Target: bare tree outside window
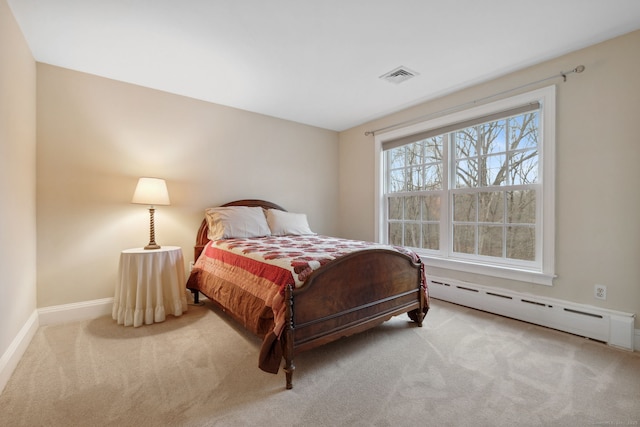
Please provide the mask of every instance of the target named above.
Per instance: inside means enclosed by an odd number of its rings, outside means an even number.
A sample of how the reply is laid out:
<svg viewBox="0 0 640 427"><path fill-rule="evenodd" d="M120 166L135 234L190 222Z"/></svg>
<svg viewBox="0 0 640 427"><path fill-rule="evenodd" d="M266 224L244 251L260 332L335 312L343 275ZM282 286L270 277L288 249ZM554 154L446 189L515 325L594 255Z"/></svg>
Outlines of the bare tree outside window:
<svg viewBox="0 0 640 427"><path fill-rule="evenodd" d="M539 109L466 127L387 150L386 200L387 204L388 241L392 244L439 251L441 233L450 233L451 249L454 253L519 260L534 261L536 256L536 187L539 177ZM442 230L443 191L448 191L450 219L450 230ZM445 161L449 166L451 177L445 177ZM445 158L446 150L450 154Z"/></svg>

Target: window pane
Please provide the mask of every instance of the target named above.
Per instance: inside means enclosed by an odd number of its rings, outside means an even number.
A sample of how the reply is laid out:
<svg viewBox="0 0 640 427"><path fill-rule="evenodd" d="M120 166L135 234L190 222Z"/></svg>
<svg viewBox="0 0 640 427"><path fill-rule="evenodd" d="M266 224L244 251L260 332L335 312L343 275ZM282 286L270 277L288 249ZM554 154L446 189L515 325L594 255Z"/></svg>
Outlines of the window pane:
<svg viewBox="0 0 640 427"><path fill-rule="evenodd" d="M514 117L509 119L509 145L511 150L526 148L534 148L538 146L539 112L534 112Z"/></svg>
<svg viewBox="0 0 640 427"><path fill-rule="evenodd" d="M409 196L404 198L405 203L404 204L404 220L412 220L416 221L420 220L420 196Z"/></svg>
<svg viewBox="0 0 640 427"><path fill-rule="evenodd" d="M467 160L456 161L456 171L455 182L456 188L474 188L478 186L478 163L477 159L471 159Z"/></svg>
<svg viewBox="0 0 640 427"><path fill-rule="evenodd" d="M404 166L404 147L397 147L399 148L394 148L388 151L387 152L387 164L390 169L395 169L400 168Z"/></svg>
<svg viewBox="0 0 640 427"><path fill-rule="evenodd" d="M478 194L478 201L479 205L478 214L478 222L485 223L503 223L504 217L504 193L500 191L501 192L483 192Z"/></svg>
<svg viewBox="0 0 640 427"><path fill-rule="evenodd" d="M421 164L423 160L422 155L422 145L419 141L415 143L411 144L405 146L405 156L406 156L405 160L407 166L412 165L417 165Z"/></svg>
<svg viewBox="0 0 640 427"><path fill-rule="evenodd" d="M402 246L403 230L402 223L398 223L392 222L394 223L389 223L389 232L388 241L390 245Z"/></svg>
<svg viewBox="0 0 640 427"><path fill-rule="evenodd" d="M406 191L420 191L422 188L422 176L421 171L422 171L421 167L412 167L409 172L408 176L406 178L407 182L405 187Z"/></svg>
<svg viewBox="0 0 640 427"><path fill-rule="evenodd" d="M424 141L419 141L412 144L414 148L413 149L415 153L415 155L414 153L415 158L412 164L419 165L423 165L427 161L425 152L426 140L422 140Z"/></svg>
<svg viewBox="0 0 640 427"><path fill-rule="evenodd" d="M429 138L424 141L425 145L424 149L425 151L425 163L435 163L442 162L443 158L443 143L444 139L442 135L430 138Z"/></svg>
<svg viewBox="0 0 640 427"><path fill-rule="evenodd" d="M456 194L453 196L454 210L454 221L461 222L476 222L476 194Z"/></svg>
<svg viewBox="0 0 640 427"><path fill-rule="evenodd" d="M439 231L440 229L438 224L423 224L422 229L422 240L423 242L422 247L426 249L437 250L439 249L440 234Z"/></svg>
<svg viewBox="0 0 640 427"><path fill-rule="evenodd" d="M405 173L404 169L400 169L396 170L391 170L389 174L388 191L391 192L399 192L404 190L405 186Z"/></svg>
<svg viewBox="0 0 640 427"><path fill-rule="evenodd" d="M480 126L480 133L479 138L481 153L484 154L505 153L506 149L506 134L505 130L506 124L505 120L498 121L487 123Z"/></svg>
<svg viewBox="0 0 640 427"><path fill-rule="evenodd" d="M478 251L479 255L498 257L503 257L503 227L497 226L478 226Z"/></svg>
<svg viewBox="0 0 640 427"><path fill-rule="evenodd" d="M453 133L455 144L455 157L459 159L477 156L477 149L476 151L478 137L477 132L475 127L470 127Z"/></svg>
<svg viewBox="0 0 640 427"><path fill-rule="evenodd" d="M424 190L441 190L443 187L443 171L442 164L437 164L435 165L430 165L426 166L425 171L425 181Z"/></svg>
<svg viewBox="0 0 640 427"><path fill-rule="evenodd" d="M484 179L483 186L498 186L506 184L507 174L506 175L507 170L506 157L503 153L499 155L495 155L484 157Z"/></svg>
<svg viewBox="0 0 640 427"><path fill-rule="evenodd" d="M524 226L520 227L516 226L512 226L507 228L507 258L531 261L535 261L535 228Z"/></svg>
<svg viewBox="0 0 640 427"><path fill-rule="evenodd" d="M420 224L405 223L404 227L405 231L404 238L404 246L416 247L416 248L420 247Z"/></svg>
<svg viewBox="0 0 640 427"><path fill-rule="evenodd" d="M388 219L395 220L401 220L403 215L402 213L403 205L402 207L403 197L388 197Z"/></svg>
<svg viewBox="0 0 640 427"><path fill-rule="evenodd" d="M507 218L509 223L530 224L536 224L536 190L522 190L520 191L514 191L506 192L507 204Z"/></svg>
<svg viewBox="0 0 640 427"><path fill-rule="evenodd" d="M441 197L438 195L431 195L429 196L422 196L422 211L423 215L422 219L428 221L440 221Z"/></svg>
<svg viewBox="0 0 640 427"><path fill-rule="evenodd" d="M453 248L454 252L471 254L475 254L475 233L476 227L471 225L453 225L453 235L454 243Z"/></svg>
<svg viewBox="0 0 640 427"><path fill-rule="evenodd" d="M536 183L538 182L538 162L539 158L537 150L528 150L514 153L510 159L509 172L512 185L524 185Z"/></svg>

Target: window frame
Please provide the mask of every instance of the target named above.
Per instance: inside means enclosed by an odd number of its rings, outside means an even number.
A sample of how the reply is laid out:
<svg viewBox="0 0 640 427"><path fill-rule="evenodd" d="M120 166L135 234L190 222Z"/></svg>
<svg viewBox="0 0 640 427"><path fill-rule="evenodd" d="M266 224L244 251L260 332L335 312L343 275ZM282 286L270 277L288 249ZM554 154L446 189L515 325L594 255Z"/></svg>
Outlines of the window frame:
<svg viewBox="0 0 640 427"><path fill-rule="evenodd" d="M555 276L555 133L556 111L556 85L543 88L502 99L475 107L455 112L382 133L376 133L374 137L375 177L375 241L387 243L384 185L385 175L385 163L383 145L387 142L483 116L502 112L532 102L540 102L541 110L539 121L541 142L538 147L540 159L539 176L542 196L536 206L537 214L541 219L537 237L542 244L538 248L540 259L533 268L501 264L473 258L448 257L449 247L441 248L439 255L423 250L416 250L427 267L436 267L550 286ZM444 217L441 221L441 233L450 233L451 227L449 211L451 188L442 189L447 195L442 213ZM448 173L449 157L448 152L444 163L445 173ZM452 244L450 238L446 238L446 245Z"/></svg>

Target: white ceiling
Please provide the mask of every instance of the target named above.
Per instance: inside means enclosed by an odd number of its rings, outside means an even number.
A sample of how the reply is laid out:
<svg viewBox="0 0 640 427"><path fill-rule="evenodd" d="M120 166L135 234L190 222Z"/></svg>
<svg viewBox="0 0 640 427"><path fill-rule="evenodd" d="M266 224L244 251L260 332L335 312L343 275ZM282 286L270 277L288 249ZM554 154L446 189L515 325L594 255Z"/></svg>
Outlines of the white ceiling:
<svg viewBox="0 0 640 427"><path fill-rule="evenodd" d="M640 0L216 0L7 0L37 61L328 129L343 130L415 104L640 28ZM378 77L401 65L418 72L418 76L399 84L388 83Z"/></svg>

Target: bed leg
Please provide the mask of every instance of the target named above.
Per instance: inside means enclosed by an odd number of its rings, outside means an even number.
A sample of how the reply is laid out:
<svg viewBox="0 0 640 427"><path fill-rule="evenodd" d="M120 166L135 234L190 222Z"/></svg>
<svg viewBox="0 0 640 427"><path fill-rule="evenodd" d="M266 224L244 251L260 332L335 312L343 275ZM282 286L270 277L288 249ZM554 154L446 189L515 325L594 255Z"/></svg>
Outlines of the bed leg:
<svg viewBox="0 0 640 427"><path fill-rule="evenodd" d="M415 322L420 327L422 327L422 324L425 317L425 312L424 314L423 309L416 309L407 313L411 320Z"/></svg>
<svg viewBox="0 0 640 427"><path fill-rule="evenodd" d="M425 311L426 303L426 293L424 288L420 287L419 292L419 308L411 311L407 313L411 320L413 320L420 327L422 327L423 321L426 315L426 309Z"/></svg>
<svg viewBox="0 0 640 427"><path fill-rule="evenodd" d="M291 360L291 363L289 363L285 366L284 370L286 375L286 389L292 389L293 385L292 386L292 381L293 371L296 369Z"/></svg>
<svg viewBox="0 0 640 427"><path fill-rule="evenodd" d="M415 322L419 327L422 327L423 319L425 318L425 314L421 308L417 309L407 312L407 314L411 320Z"/></svg>
<svg viewBox="0 0 640 427"><path fill-rule="evenodd" d="M193 294L194 304L199 304L199 291L195 289L189 289Z"/></svg>
<svg viewBox="0 0 640 427"><path fill-rule="evenodd" d="M285 302L286 306L285 317L285 327L283 335L283 352L285 360L285 365L284 369L286 376L286 389L292 389L292 378L295 367L293 362L294 350L294 344L293 340L294 336L293 311L293 289L292 285L288 285L285 290Z"/></svg>

